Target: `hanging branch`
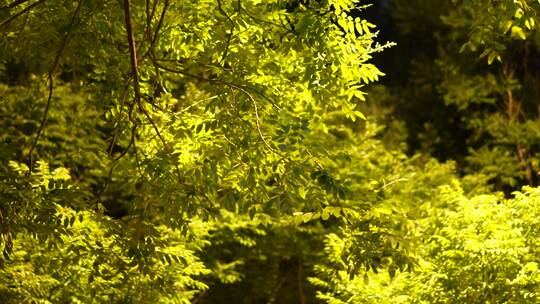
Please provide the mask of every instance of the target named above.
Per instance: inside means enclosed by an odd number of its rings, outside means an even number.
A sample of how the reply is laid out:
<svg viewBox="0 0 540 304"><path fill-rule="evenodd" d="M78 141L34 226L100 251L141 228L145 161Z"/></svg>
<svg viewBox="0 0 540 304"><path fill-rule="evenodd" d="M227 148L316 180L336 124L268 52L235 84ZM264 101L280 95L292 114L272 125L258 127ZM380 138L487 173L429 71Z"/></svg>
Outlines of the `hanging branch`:
<svg viewBox="0 0 540 304"><path fill-rule="evenodd" d="M150 4L151 0L146 0L145 6L146 16L146 25L145 32L144 36L146 36L150 42L152 39L151 28L151 24L155 14L157 6L158 0L154 1L150 9Z"/></svg>
<svg viewBox="0 0 540 304"><path fill-rule="evenodd" d="M56 54L52 67L48 74L49 90L48 96L45 108L43 115L37 134L28 154L29 162L29 172L32 172L33 162L32 154L35 149L37 145L44 128L46 122L52 99L54 87L54 79L53 75L57 68L63 51L67 43L67 41L80 10L82 4L82 0L80 0L72 17L70 24L57 53ZM37 1L34 5L38 3Z"/></svg>
<svg viewBox="0 0 540 304"><path fill-rule="evenodd" d="M128 42L129 44L131 64L133 81L133 85L135 97L130 107L130 116L131 118L131 113L135 104L137 104L139 111L144 114L152 126L163 145L166 152L172 157L172 150L165 140L157 126L148 112L141 103L141 95L139 82L140 78L139 77L137 53L131 19L131 5L130 0L124 0L125 8L124 6L125 14L125 18ZM168 0L167 0L164 8L160 19L163 19L168 5ZM180 180L182 180L179 167L175 164L176 171ZM153 40L155 42L155 35ZM136 124L134 120L131 121ZM159 30L160 25L158 25Z"/></svg>
<svg viewBox="0 0 540 304"><path fill-rule="evenodd" d="M137 105L139 110L147 117L158 136L164 145L165 149L169 150L169 147L164 138L149 114L144 108L141 102L140 82L138 67L138 61L137 56L136 45L133 32L131 18L131 5L130 0L124 0L125 20L130 53L130 58L132 71L134 94L135 96L133 102L130 106L130 117L134 106ZM132 122L136 122L132 120Z"/></svg>
<svg viewBox="0 0 540 304"><path fill-rule="evenodd" d="M135 96L131 108L136 104L140 105L141 94L140 91L138 64L136 46L132 27L131 16L131 5L130 0L124 0L125 23L126 25L127 37L129 46L131 67L132 71L131 71L133 79L133 87Z"/></svg>
<svg viewBox="0 0 540 304"><path fill-rule="evenodd" d="M231 25L230 32L227 38L226 44L221 58L220 63L223 66L225 66L225 62L228 52L231 40L232 40L233 35L235 27L235 24L231 17L226 13L222 7L221 1L217 0L218 8L221 13L222 14L227 18Z"/></svg>
<svg viewBox="0 0 540 304"><path fill-rule="evenodd" d="M146 35L150 45L147 51L139 59L141 63L149 54L155 57L155 46L158 41L158 37L164 22L165 16L169 7L169 0L165 0L164 5L157 25L152 36L151 21L155 13L157 0L155 1L151 13L149 10L148 0L147 1L147 24ZM164 87L162 79L158 68L154 66L155 70L157 79L159 84L162 91L166 91ZM155 104L153 104L147 99L144 100L148 102L155 106Z"/></svg>
<svg viewBox="0 0 540 304"><path fill-rule="evenodd" d="M159 34L163 25L164 19L165 21L165 16L169 7L169 0L165 0L163 5L163 9L160 14L158 23L154 30L154 34L152 35L151 23L155 13L156 8L155 4L158 2L154 2L151 13L147 7L146 15L147 13L146 20L146 36L150 44L147 51L139 58L139 62L141 62L150 54L154 54L154 48L157 42Z"/></svg>
<svg viewBox="0 0 540 304"><path fill-rule="evenodd" d="M150 52L154 55L154 48L158 40L159 33L163 25L166 13L168 9L169 5L169 0L165 0L163 9L161 13L160 18L156 27L154 33L153 37L151 37L151 43L149 49L147 53ZM147 55L146 53L145 56Z"/></svg>
<svg viewBox="0 0 540 304"><path fill-rule="evenodd" d="M130 77L133 81L133 83L135 98L129 106L129 111L128 113L129 119L133 124L130 140L127 147L120 155L113 159L104 188L100 192L96 197L94 202L96 205L96 211L99 199L107 190L112 180L112 176L117 163L121 159L126 155L131 147L135 145L135 141L138 124L132 117L133 105L138 104L140 108L140 95L139 76L136 55L135 42L132 29L130 0L125 0L124 3L125 18L127 35L129 45L132 70ZM124 93L124 97L127 91L128 86L127 84ZM116 133L112 143L113 146L116 137ZM122 104L125 102L123 97L122 99Z"/></svg>

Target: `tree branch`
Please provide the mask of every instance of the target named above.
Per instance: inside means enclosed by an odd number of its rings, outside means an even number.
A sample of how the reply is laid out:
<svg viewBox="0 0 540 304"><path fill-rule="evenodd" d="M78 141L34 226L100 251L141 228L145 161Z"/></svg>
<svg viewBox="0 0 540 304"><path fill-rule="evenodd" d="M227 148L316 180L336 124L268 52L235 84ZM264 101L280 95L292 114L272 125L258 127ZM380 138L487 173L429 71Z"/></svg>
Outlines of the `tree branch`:
<svg viewBox="0 0 540 304"><path fill-rule="evenodd" d="M19 12L15 14L0 24L0 28L1 28L7 25L21 15L27 12L39 4L45 2L45 0L40 0L36 2L35 2Z"/></svg>
<svg viewBox="0 0 540 304"><path fill-rule="evenodd" d="M225 64L225 60L227 56L231 40L234 32L235 26L235 24L231 17L226 13L222 7L221 2L220 0L217 0L218 6L219 11L226 17L231 24L231 28L226 43L225 48L223 52L220 62L223 67Z"/></svg>
<svg viewBox="0 0 540 304"><path fill-rule="evenodd" d="M202 81L217 84L221 84L232 88L244 90L250 90L264 99L270 102L274 108L281 112L281 108L270 98L263 93L257 90L258 89L251 88L222 80L215 78L206 78L198 75L192 74L183 70L180 70L163 65L158 61L168 61L179 62L175 60L157 59L151 56L150 58L154 64L156 66L161 69L172 73L179 74ZM213 67L223 68L223 67L211 65Z"/></svg>
<svg viewBox="0 0 540 304"><path fill-rule="evenodd" d="M122 118L126 99L129 87L130 77L128 77L122 93L120 108L115 124L114 123L113 137L109 146L109 155L112 156L112 153L118 134L121 123Z"/></svg>
<svg viewBox="0 0 540 304"><path fill-rule="evenodd" d="M10 9L15 7L19 5L29 1L30 0L18 0L8 4L7 4L1 7L0 10Z"/></svg>
<svg viewBox="0 0 540 304"><path fill-rule="evenodd" d="M53 75L59 63L62 53L65 48L69 36L73 27L75 20L79 13L82 5L82 0L80 0L70 22L70 24L57 53L54 60L53 65L50 70L48 74L49 92L44 112L37 134L28 154L29 162L29 172L33 171L32 170L33 164L32 154L35 149L37 145L44 128L46 122L52 99L54 86L54 79ZM36 2L35 5L40 2Z"/></svg>
<svg viewBox="0 0 540 304"><path fill-rule="evenodd" d="M256 21L264 23L275 26L276 27L285 29L288 33L295 33L293 30L288 28L282 24L282 25L266 20L264 20L255 16L251 13L245 8L241 5L241 1L239 0L237 0L237 4L240 10L244 11L247 16Z"/></svg>
<svg viewBox="0 0 540 304"><path fill-rule="evenodd" d="M270 145L263 136L260 124L260 119L258 111L258 106L255 99L251 93L245 88L239 85L225 81L217 79L211 79L189 73L184 71L171 68L161 65L157 61L153 56L150 56L155 65L164 70L174 73L179 74L211 83L215 83L227 86L233 89L235 89L245 94L252 103L254 108L256 126L259 136L266 147L271 151L285 159L285 156L270 146Z"/></svg>
<svg viewBox="0 0 540 304"><path fill-rule="evenodd" d="M124 0L124 4L125 22L130 53L131 71L133 79L133 84L135 99L134 97L134 102L140 105L140 101L141 95L140 90L138 64L136 46L132 25L131 18L131 5L130 0Z"/></svg>

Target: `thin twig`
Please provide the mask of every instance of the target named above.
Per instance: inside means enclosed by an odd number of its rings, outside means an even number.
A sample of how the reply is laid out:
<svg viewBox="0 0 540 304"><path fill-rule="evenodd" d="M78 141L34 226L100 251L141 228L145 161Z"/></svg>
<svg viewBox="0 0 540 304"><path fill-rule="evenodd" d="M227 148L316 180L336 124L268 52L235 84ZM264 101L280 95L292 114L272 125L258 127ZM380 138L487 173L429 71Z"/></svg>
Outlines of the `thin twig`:
<svg viewBox="0 0 540 304"><path fill-rule="evenodd" d="M45 0L40 0L36 2L35 2L19 12L15 14L0 24L0 28L1 28L7 25L21 15L29 11L36 6L41 3L45 2Z"/></svg>
<svg viewBox="0 0 540 304"><path fill-rule="evenodd" d="M152 28L152 20L154 16L157 9L157 0L154 1L151 12L149 9L149 1L151 0L146 0L146 10L147 18L146 33L145 35L150 42L150 46L145 54L141 56L140 61L142 62L149 52L153 54L155 53L154 49L157 41L157 38L162 27L167 9L169 5L169 1L167 0L166 1L158 22L158 24L156 27L154 35L153 36L151 32ZM154 67L155 69L157 79L161 90L166 92L158 67ZM141 48L142 50L142 43Z"/></svg>
<svg viewBox="0 0 540 304"><path fill-rule="evenodd" d="M396 183L403 181L408 181L408 179L406 178L400 178L393 180L388 183L385 182L384 185L378 190L382 190Z"/></svg>
<svg viewBox="0 0 540 304"><path fill-rule="evenodd" d="M148 119L152 126L167 152L170 153L171 148L165 140L152 118L146 109L141 105L140 109L142 112L146 117Z"/></svg>
<svg viewBox="0 0 540 304"><path fill-rule="evenodd" d="M151 43L150 49L153 51L154 48L157 41L158 41L159 33L163 25L167 10L169 6L169 0L165 0L164 5L160 18L156 27L154 33Z"/></svg>
<svg viewBox="0 0 540 304"><path fill-rule="evenodd" d="M165 66L160 65L152 56L150 58L153 60L154 64L163 69L170 72L180 74L197 79L204 81L207 81L211 83L215 83L224 85L242 92L249 98L252 103L254 107L256 122L256 127L260 137L263 142L268 149L275 153L284 158L282 154L270 146L264 137L260 125L260 119L258 111L258 107L255 99L249 91L243 87L239 85L217 79L209 79L180 70L173 69Z"/></svg>
<svg viewBox="0 0 540 304"><path fill-rule="evenodd" d="M73 27L76 18L80 11L82 4L82 0L80 0L70 22L70 24L58 51L56 54L52 67L48 74L49 88L49 92L44 112L37 134L28 154L28 157L30 162L29 167L29 171L32 172L33 163L32 154L37 145L45 125L50 107L52 99L54 86L54 79L53 75L59 63L62 53L65 48L69 36Z"/></svg>
<svg viewBox="0 0 540 304"><path fill-rule="evenodd" d="M138 150L136 144L136 139L134 139L133 144L134 151L136 163L137 165L138 172L141 178L146 180L142 172L140 162L138 155Z"/></svg>
<svg viewBox="0 0 540 304"><path fill-rule="evenodd" d="M155 55L154 52L155 46L158 40L159 33L163 25L166 13L169 6L169 0L165 0L164 6L160 16L160 18L157 25L156 26L153 37L151 33L147 34L150 41L150 45L148 50L142 55L140 59L141 61L145 59L149 54ZM150 33L151 29L149 29Z"/></svg>
<svg viewBox="0 0 540 304"><path fill-rule="evenodd" d="M95 199L90 203L95 206L94 211L98 211L99 210L99 206L98 206L100 199L106 191L107 191L112 180L112 176L116 165L116 162L113 161L110 168L109 167L109 172L103 188L99 191L95 197Z"/></svg>
<svg viewBox="0 0 540 304"><path fill-rule="evenodd" d="M145 4L146 14L146 21L145 36L149 38L148 39L150 42L152 40L151 27L152 20L155 14L156 9L158 0L155 0L152 6L152 9L150 9L150 4L151 0L146 0L146 6Z"/></svg>
<svg viewBox="0 0 540 304"><path fill-rule="evenodd" d="M289 29L285 26L283 24L281 25L267 20L261 19L257 17L252 14L245 8L241 5L241 1L239 0L237 0L237 2L239 9L244 11L247 16L256 21L263 22L261 23L266 23L272 25L276 27L285 29L288 33L293 33L295 32L291 29Z"/></svg>
<svg viewBox="0 0 540 304"><path fill-rule="evenodd" d="M258 107L256 102L252 95L248 92L244 90L241 91L246 94L252 102L254 109L256 121L256 125L258 133L261 139L266 146L273 152L281 156L283 156L282 155L270 146L264 137L261 130L260 124L260 120L258 112Z"/></svg>
<svg viewBox="0 0 540 304"><path fill-rule="evenodd" d="M130 148L134 143L135 138L138 125L134 125L131 131L131 136L130 141L128 145L124 151L117 157L114 160L114 162L117 162L127 154Z"/></svg>
<svg viewBox="0 0 540 304"><path fill-rule="evenodd" d="M178 113L182 113L185 112L191 108L203 102L215 99L220 97L217 95L214 96L202 99L193 103L186 107L178 111Z"/></svg>
<svg viewBox="0 0 540 304"><path fill-rule="evenodd" d="M281 109L274 101L263 93L256 89L250 88L222 80L215 78L206 78L198 75L192 74L183 70L176 69L165 66L159 63L159 61L170 61L165 59L157 59L151 55L150 58L154 64L161 69L168 71L172 73L179 74L186 76L206 82L225 85L226 86L240 90L250 90L254 93L260 96L271 103L273 107L280 111Z"/></svg>
<svg viewBox="0 0 540 304"><path fill-rule="evenodd" d="M222 57L220 61L221 65L225 65L225 60L227 56L230 44L234 31L235 27L235 23L234 22L231 18L224 10L222 7L221 2L220 0L217 0L218 6L219 11L226 17L231 24L231 28L226 43L225 48L223 52Z"/></svg>
<svg viewBox="0 0 540 304"><path fill-rule="evenodd" d="M113 137L110 144L109 151L109 155L113 156L112 155L112 151L116 142L117 137L120 124L122 117L123 111L125 104L125 100L127 96L128 88L129 88L130 76L127 80L123 90L122 95L120 107L120 110L117 117L115 124L115 128L113 131Z"/></svg>

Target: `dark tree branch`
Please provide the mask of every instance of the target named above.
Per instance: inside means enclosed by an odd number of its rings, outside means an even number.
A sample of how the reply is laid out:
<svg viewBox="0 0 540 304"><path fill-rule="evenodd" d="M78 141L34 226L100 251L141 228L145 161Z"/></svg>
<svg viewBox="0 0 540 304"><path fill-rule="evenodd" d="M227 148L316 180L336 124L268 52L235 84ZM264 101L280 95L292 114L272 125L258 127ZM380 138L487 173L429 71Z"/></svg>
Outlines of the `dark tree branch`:
<svg viewBox="0 0 540 304"><path fill-rule="evenodd" d="M152 5L151 0L146 0L145 3L146 25L145 24L144 37L149 41L153 40L152 39L152 32L151 34L152 21L154 17L158 1L159 0L155 0ZM138 46L138 50L137 53L140 54L142 50L143 45L142 43Z"/></svg>
<svg viewBox="0 0 540 304"><path fill-rule="evenodd" d="M133 83L135 97L130 111L132 110L135 104L137 104L139 111L143 113L151 124L157 135L162 143L167 154L172 158L172 150L168 144L150 115L141 103L141 95L139 81L138 62L136 48L131 19L131 9L130 0L124 0L125 8L125 20L129 46L132 71ZM176 172L178 176L180 183L182 183L182 178L178 164L175 163ZM166 2L160 20L160 24L161 24L168 6L168 0ZM161 25L158 24L157 32ZM156 37L154 35L154 43Z"/></svg>
<svg viewBox="0 0 540 304"><path fill-rule="evenodd" d="M134 143L137 129L138 125L134 125L132 128L131 133L131 137L128 145L124 151L118 156L113 160L116 162L125 156L128 152L131 147Z"/></svg>
<svg viewBox="0 0 540 304"><path fill-rule="evenodd" d="M54 87L54 78L53 74L58 66L62 53L65 48L67 41L75 22L76 18L80 11L82 4L82 0L80 0L72 17L70 24L57 53L56 54L52 67L48 74L49 90L48 96L44 112L37 134L28 154L29 162L29 171L31 172L33 168L33 161L32 154L38 143L46 122L52 99Z"/></svg>
<svg viewBox="0 0 540 304"><path fill-rule="evenodd" d="M148 50L141 57L141 62L145 58L150 54L155 56L155 46L158 40L159 32L160 32L163 25L166 13L169 6L169 0L165 0L164 6L162 11L160 15L160 18L152 36L150 26L150 24L147 26L149 26L148 33L148 38L150 42L150 45Z"/></svg>
<svg viewBox="0 0 540 304"><path fill-rule="evenodd" d="M36 2L35 2L19 12L15 14L0 24L0 28L4 27L10 23L21 15L29 11L36 6L41 3L45 2L45 0L40 0Z"/></svg>
<svg viewBox="0 0 540 304"><path fill-rule="evenodd" d="M147 18L146 31L145 35L147 36L149 40L152 40L151 32L151 28L152 20L155 14L158 1L159 0L156 0L154 1L151 9L150 8L150 4L151 0L146 0L146 16Z"/></svg>
<svg viewBox="0 0 540 304"><path fill-rule="evenodd" d="M227 56L231 40L234 32L235 26L235 24L231 17L226 13L222 7L221 2L220 0L217 0L218 6L219 11L226 17L231 24L231 28L226 43L225 48L223 52L220 62L223 67L225 64L225 60Z"/></svg>
<svg viewBox="0 0 540 304"><path fill-rule="evenodd" d="M211 79L189 73L184 71L171 68L161 65L151 55L150 59L151 58L155 65L164 70L168 71L172 73L179 74L207 82L212 83L220 84L239 91L246 95L253 105L255 116L256 128L260 138L265 146L272 152L280 156L280 157L285 158L281 153L273 148L266 140L263 135L260 124L260 119L258 111L258 106L256 101L254 97L251 92L243 86L221 80L213 78Z"/></svg>
<svg viewBox="0 0 540 304"><path fill-rule="evenodd" d="M168 10L169 4L169 0L165 0L164 5L160 18L156 27L154 33L151 43L150 49L153 51L154 48L156 43L157 43L159 35L159 33L163 25L167 10Z"/></svg>
<svg viewBox="0 0 540 304"><path fill-rule="evenodd" d="M141 102L140 82L138 67L138 61L137 56L136 45L133 32L131 18L131 5L130 0L124 0L125 19L127 35L129 46L133 81L134 95L135 95L133 103L130 108L132 109L136 103L139 109L146 117L150 122L156 133L162 142L166 150L169 151L169 147L157 126L152 119L150 115L143 106ZM168 0L166 0L166 5L164 9L162 15L162 19L168 4Z"/></svg>
<svg viewBox="0 0 540 304"><path fill-rule="evenodd" d="M140 100L141 96L140 90L138 64L136 46L133 30L131 19L131 5L130 0L124 0L124 4L125 22L130 53L131 71L133 79L133 85L135 98L134 99L134 103L140 104Z"/></svg>
<svg viewBox="0 0 540 304"><path fill-rule="evenodd" d="M117 162L127 154L129 150L135 143L136 134L138 123L133 119L132 114L133 108L136 103L141 109L142 107L140 101L141 97L139 81L139 74L138 69L137 54L131 19L131 5L130 0L124 0L124 9L126 30L130 53L131 73L130 77L133 81L134 95L134 99L129 106L129 111L128 113L129 119L133 124L130 141L125 150L117 157L113 159L105 186L97 196L95 203L97 204L98 200L105 192L107 190L112 179L112 175Z"/></svg>
<svg viewBox="0 0 540 304"><path fill-rule="evenodd" d="M150 58L154 64L156 66L161 69L175 74L179 74L205 82L224 85L235 89L244 90L250 90L264 99L268 101L279 111L282 109L271 99L263 93L253 88L250 88L215 78L206 78L198 75L192 74L183 70L172 68L159 63L159 61L169 61L178 62L177 60L157 59L151 56ZM223 67L211 65L206 65L212 67L217 67L221 68Z"/></svg>
<svg viewBox="0 0 540 304"><path fill-rule="evenodd" d="M128 78L124 87L122 94L121 102L120 106L120 110L117 117L114 127L113 133L113 137L110 144L109 149L109 155L112 156L112 151L116 142L117 137L118 135L118 131L120 127L121 122L124 110L125 103L129 87L130 78Z"/></svg>
<svg viewBox="0 0 540 304"><path fill-rule="evenodd" d="M8 4L7 4L1 7L0 10L10 9L15 7L21 4L28 2L30 0L18 0Z"/></svg>
<svg viewBox="0 0 540 304"><path fill-rule="evenodd" d="M294 30L287 28L283 23L282 25L266 20L264 20L255 16L251 13L245 8L241 5L241 1L239 0L237 0L237 4L240 10L244 11L247 16L256 21L268 24L276 27L285 29L288 33L294 33Z"/></svg>

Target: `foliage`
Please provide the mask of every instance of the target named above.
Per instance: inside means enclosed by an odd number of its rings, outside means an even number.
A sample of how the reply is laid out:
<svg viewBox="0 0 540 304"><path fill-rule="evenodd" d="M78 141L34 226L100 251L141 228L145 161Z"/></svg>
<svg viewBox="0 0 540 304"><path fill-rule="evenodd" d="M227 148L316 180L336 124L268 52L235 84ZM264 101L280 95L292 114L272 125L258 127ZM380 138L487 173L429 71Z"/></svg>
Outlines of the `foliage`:
<svg viewBox="0 0 540 304"><path fill-rule="evenodd" d="M156 244L156 251L145 256L145 263L133 259L125 249L108 231L106 224L92 219L93 214L81 213L82 221L76 222L70 228L68 235L58 240L41 243L37 240L28 236L18 237L14 244L13 254L2 266L4 270L0 276L0 298L3 303L141 303L189 303L195 294L209 287L198 279L209 271L196 255L207 244L200 241L194 243L192 239L180 238L174 233L163 228L158 229L160 244ZM145 241L151 242L152 238L148 237Z"/></svg>
<svg viewBox="0 0 540 304"><path fill-rule="evenodd" d="M468 175L467 179L480 181L477 185L467 184L473 188L481 189L487 183L494 189L504 191L507 195L525 185L537 186L538 180L538 95L537 54L538 39L536 24L538 5L537 1L456 1L452 4L446 1L406 1L395 0L391 2L392 16L398 29L392 38L398 42L398 48L386 62L402 62L397 67L396 77L386 86L387 96L371 97L370 101L391 109L389 115L403 121L408 132L408 146L411 152L424 152L443 160L453 159L459 162L460 171ZM522 29L526 39L508 33L502 28L511 24ZM410 59L404 62L398 59L405 55Z"/></svg>
<svg viewBox="0 0 540 304"><path fill-rule="evenodd" d="M0 0L0 171L0 303L534 303L540 301L537 245L540 156L538 45L538 0L495 1L481 0L454 1L392 0L371 4L357 0L211 0L181 1L159 0L89 1ZM377 20L377 12L390 18ZM390 37L398 43L381 43Z"/></svg>
<svg viewBox="0 0 540 304"><path fill-rule="evenodd" d="M323 287L325 291L318 296L329 303L522 303L534 303L538 301L540 285L536 247L538 218L537 211L539 189L527 187L521 192L515 192L513 199L504 199L499 195L479 195L467 198L457 182L452 185L438 186L438 194L432 199L435 206L428 215L419 222L418 234L424 237L423 243L418 252L419 266L414 273L395 271L389 265L384 272L376 272L364 277L349 278L345 273L332 274L332 268L325 264L317 266L318 276L311 281ZM328 259L339 258L341 251L341 239L329 235L326 248Z"/></svg>
<svg viewBox="0 0 540 304"><path fill-rule="evenodd" d="M527 34L532 32L537 29L538 23L538 11L540 3L531 0L501 1L481 1L453 1L459 2L458 9L452 12L442 19L446 22L452 22L452 26L466 28L470 29L468 41L462 46L462 50L468 48L473 51L483 50L480 57L486 57L490 65L495 59L501 61L501 53L506 50L510 40L514 39L527 40ZM454 22L459 18L461 22Z"/></svg>
<svg viewBox="0 0 540 304"><path fill-rule="evenodd" d="M249 249L257 244L242 232L245 228L261 238L273 231L293 230L293 239L298 239L295 224L335 216L335 226L343 225L341 217L360 222L365 215L344 206L361 195L348 172L339 173L339 168L352 160L336 163L334 157L347 157L351 142L344 142L339 149L330 149L343 122L364 118L356 103L365 99L362 87L384 75L368 60L388 45L375 44L374 24L349 16L359 1L284 2L278 1L200 1L180 3L167 1L111 1L70 2L22 1L2 3L0 51L3 129L9 132L2 134L2 202L1 209L3 262L2 297L15 301L144 302L151 300L180 303L195 299L194 294L208 287L199 277L207 275L207 282L234 283L243 278L236 269L245 263L241 257L212 254L212 247L202 254L202 247L238 242ZM317 229L314 238L319 240L326 230ZM204 222L201 234L193 227ZM239 230L238 236L222 233Z"/></svg>

